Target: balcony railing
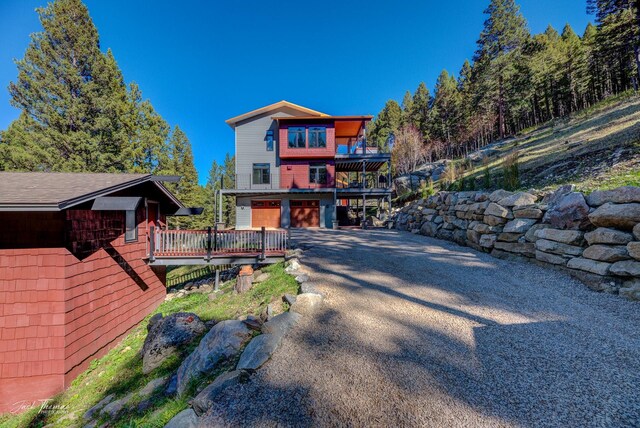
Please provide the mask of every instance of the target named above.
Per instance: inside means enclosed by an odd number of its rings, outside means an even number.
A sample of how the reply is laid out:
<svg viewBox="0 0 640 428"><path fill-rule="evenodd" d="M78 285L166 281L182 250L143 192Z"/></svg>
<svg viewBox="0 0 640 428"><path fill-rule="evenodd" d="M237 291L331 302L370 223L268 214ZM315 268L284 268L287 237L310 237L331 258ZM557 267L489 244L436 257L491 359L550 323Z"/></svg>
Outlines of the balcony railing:
<svg viewBox="0 0 640 428"><path fill-rule="evenodd" d="M369 144L365 139L359 139L361 140L351 142L346 144L337 144L336 151L336 155L353 155L376 154L380 154L384 153L388 155L389 151L387 148L380 148L374 144Z"/></svg>
<svg viewBox="0 0 640 428"><path fill-rule="evenodd" d="M195 257L211 258L238 255L256 255L262 258L277 255L284 255L288 247L289 238L286 230L241 230L218 230L210 228L206 230L167 230L157 229L152 227L150 231L149 254L149 260L159 258Z"/></svg>
<svg viewBox="0 0 640 428"><path fill-rule="evenodd" d="M270 174L266 176L255 177L251 174L237 175L235 181L236 185L235 190L274 190L297 189L385 189L389 188L389 181L387 175L383 174L368 173L363 180L362 173L352 173L349 175L339 171L335 177L328 173L326 177L322 176L318 177L306 177L306 173L301 173L297 174Z"/></svg>

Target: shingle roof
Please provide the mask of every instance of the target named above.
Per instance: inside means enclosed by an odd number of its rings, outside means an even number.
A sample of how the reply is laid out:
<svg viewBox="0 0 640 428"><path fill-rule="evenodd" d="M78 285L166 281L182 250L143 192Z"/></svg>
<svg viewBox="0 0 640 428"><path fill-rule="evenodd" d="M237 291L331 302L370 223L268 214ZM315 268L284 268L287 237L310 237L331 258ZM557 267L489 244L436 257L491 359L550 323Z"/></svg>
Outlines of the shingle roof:
<svg viewBox="0 0 640 428"><path fill-rule="evenodd" d="M0 209L12 209L29 207L33 209L50 210L58 210L110 193L153 179L151 174L74 173L12 172L0 172Z"/></svg>

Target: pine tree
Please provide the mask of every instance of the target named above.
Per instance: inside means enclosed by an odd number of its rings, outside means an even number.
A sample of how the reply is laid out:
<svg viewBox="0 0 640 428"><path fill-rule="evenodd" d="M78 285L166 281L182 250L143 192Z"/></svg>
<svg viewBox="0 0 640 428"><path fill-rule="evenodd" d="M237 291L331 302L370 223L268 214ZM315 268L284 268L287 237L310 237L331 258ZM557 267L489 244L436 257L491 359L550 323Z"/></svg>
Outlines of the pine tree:
<svg viewBox="0 0 640 428"><path fill-rule="evenodd" d="M224 189L231 189L235 187L235 157L227 153L223 165L223 176L222 185ZM236 217L235 208L236 204L235 197L227 195L223 197L223 207L222 205L223 220L227 226L235 224Z"/></svg>
<svg viewBox="0 0 640 428"><path fill-rule="evenodd" d="M204 189L204 209L203 216L207 225L213 225L216 219L218 206L218 200L217 193L221 186L221 180L223 177L224 171L223 166L219 164L214 160L209 171L207 183Z"/></svg>
<svg viewBox="0 0 640 428"><path fill-rule="evenodd" d="M368 131L368 143L372 144L380 148L385 148L390 135L395 133L399 129L402 115L402 109L395 100L389 100L372 123L370 128Z"/></svg>
<svg viewBox="0 0 640 428"><path fill-rule="evenodd" d="M413 110L413 100L411 92L407 90L405 93L401 106L402 112L401 114L400 125L401 126L413 125L411 118L411 113Z"/></svg>
<svg viewBox="0 0 640 428"><path fill-rule="evenodd" d="M410 114L412 125L417 128L424 141L429 140L429 115L431 99L429 91L424 82L421 82L415 92L413 97L411 113Z"/></svg>
<svg viewBox="0 0 640 428"><path fill-rule="evenodd" d="M460 102L461 102L457 80L444 69L439 76L436 83L433 104L431 110L431 116L432 120L431 133L432 137L441 141L451 148L455 137L460 115Z"/></svg>
<svg viewBox="0 0 640 428"><path fill-rule="evenodd" d="M169 183L168 186L173 192L186 206L193 207L202 205L202 193L198 183L198 177L194 162L191 145L185 133L177 126L175 126L169 142L170 154L167 167L163 170L166 173L179 176L180 180L176 183ZM182 228L188 228L192 227L194 223L198 222L198 218L183 217L178 219L177 224Z"/></svg>

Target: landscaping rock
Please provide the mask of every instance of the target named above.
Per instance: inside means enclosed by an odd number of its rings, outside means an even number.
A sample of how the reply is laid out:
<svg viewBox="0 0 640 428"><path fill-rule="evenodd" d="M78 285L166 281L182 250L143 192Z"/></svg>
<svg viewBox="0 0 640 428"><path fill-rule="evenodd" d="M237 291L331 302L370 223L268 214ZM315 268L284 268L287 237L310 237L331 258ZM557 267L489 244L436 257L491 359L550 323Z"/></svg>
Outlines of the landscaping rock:
<svg viewBox="0 0 640 428"><path fill-rule="evenodd" d="M150 395L157 389L163 386L167 381L167 377L161 377L152 380L145 385L138 393L141 397L146 397Z"/></svg>
<svg viewBox="0 0 640 428"><path fill-rule="evenodd" d="M527 206L523 207L518 207L514 208L513 212L514 218L520 218L539 219L543 217L543 211L535 206Z"/></svg>
<svg viewBox="0 0 640 428"><path fill-rule="evenodd" d="M261 330L263 323L262 319L258 317L252 316L254 315L248 315L246 319L242 320L249 328L255 331L261 331Z"/></svg>
<svg viewBox="0 0 640 428"><path fill-rule="evenodd" d="M255 283L259 283L264 282L270 278L270 273L264 272L266 273L262 273L256 276L254 280Z"/></svg>
<svg viewBox="0 0 640 428"><path fill-rule="evenodd" d="M197 428L199 422L198 417L193 409L188 408L179 413L166 424L163 428Z"/></svg>
<svg viewBox="0 0 640 428"><path fill-rule="evenodd" d="M634 280L624 281L622 288L619 289L619 294L622 296L632 300L640 300L640 279L632 279Z"/></svg>
<svg viewBox="0 0 640 428"><path fill-rule="evenodd" d="M584 236L584 237L589 245L600 244L625 245L633 240L633 236L629 233L624 232L613 229L607 228L599 228L587 233Z"/></svg>
<svg viewBox="0 0 640 428"><path fill-rule="evenodd" d="M610 272L615 275L619 276L640 277L640 262L629 260L624 261L620 261L615 263L611 266Z"/></svg>
<svg viewBox="0 0 640 428"><path fill-rule="evenodd" d="M547 253L539 250L536 250L535 254L535 258L540 261L556 265L566 265L569 258L559 255Z"/></svg>
<svg viewBox="0 0 640 428"><path fill-rule="evenodd" d="M576 192L572 192L559 197L557 201L549 209L543 217L543 222L548 224L557 229L583 229L589 225L589 207L586 202L582 193Z"/></svg>
<svg viewBox="0 0 640 428"><path fill-rule="evenodd" d="M282 337L297 324L302 317L299 313L288 311L290 312L285 312L274 317L267 323L263 324L262 329L262 333L266 334L270 334Z"/></svg>
<svg viewBox="0 0 640 428"><path fill-rule="evenodd" d="M626 247L628 254L633 258L637 260L640 260L640 242L636 241L632 242L629 242Z"/></svg>
<svg viewBox="0 0 640 428"><path fill-rule="evenodd" d="M301 274L297 276L296 275L295 280L300 284L306 282L309 280L309 276L306 274Z"/></svg>
<svg viewBox="0 0 640 428"><path fill-rule="evenodd" d="M608 203L627 203L640 202L640 188L632 186L625 186L616 189L592 192L587 198L587 202L592 206L599 206Z"/></svg>
<svg viewBox="0 0 640 428"><path fill-rule="evenodd" d="M220 393L229 387L248 380L249 374L242 370L234 370L222 374L215 379L212 383L205 388L192 400L191 405L197 416L200 416L207 412L213 405Z"/></svg>
<svg viewBox="0 0 640 428"><path fill-rule="evenodd" d="M488 206L484 211L484 215L490 215L494 216L508 219L512 219L513 215L510 210L502 206L492 202Z"/></svg>
<svg viewBox="0 0 640 428"><path fill-rule="evenodd" d="M494 245L497 239L497 236L492 234L486 234L481 236L479 241L479 245L484 248L493 248Z"/></svg>
<svg viewBox="0 0 640 428"><path fill-rule="evenodd" d="M323 298L320 294L312 293L303 293L298 295L295 303L291 306L290 310L294 312L298 313L302 315L309 315L316 311L322 304Z"/></svg>
<svg viewBox="0 0 640 428"><path fill-rule="evenodd" d="M520 206L525 205L530 205L536 202L537 198L536 196L529 193L524 192L520 192L503 198L498 201L499 205L506 207Z"/></svg>
<svg viewBox="0 0 640 428"><path fill-rule="evenodd" d="M192 313L176 313L163 318L156 318L146 338L142 349L143 361L143 373L146 374L158 367L169 357L178 353L181 347L189 343L206 331L205 325L198 316Z"/></svg>
<svg viewBox="0 0 640 428"><path fill-rule="evenodd" d="M632 230L640 221L640 203L619 204L605 203L589 215L589 219L595 226L602 227L611 227L626 230Z"/></svg>
<svg viewBox="0 0 640 428"><path fill-rule="evenodd" d="M640 223L635 226L634 225L633 231L632 231L635 238L635 239L640 240Z"/></svg>
<svg viewBox="0 0 640 428"><path fill-rule="evenodd" d="M538 239L535 243L536 249L547 253L551 253L560 255L581 256L584 249L582 247L574 246L554 241L543 239Z"/></svg>
<svg viewBox="0 0 640 428"><path fill-rule="evenodd" d="M532 225L536 223L536 219L527 219L521 218L519 219L515 219L508 222L504 227L503 232L508 233L525 233Z"/></svg>
<svg viewBox="0 0 640 428"><path fill-rule="evenodd" d="M498 189L490 194L488 199L492 202L497 202L510 196L514 194L513 193L502 189Z"/></svg>
<svg viewBox="0 0 640 428"><path fill-rule="evenodd" d="M519 239L523 236L525 236L521 233L506 233L502 232L504 233L499 234L497 239L498 241L507 242L518 242Z"/></svg>
<svg viewBox="0 0 640 428"><path fill-rule="evenodd" d="M241 348L251 337L251 330L242 321L232 320L226 320L217 324L205 335L196 349L182 363L177 372L177 388L178 394L182 394L185 390L189 381L213 370L222 362L236 355Z"/></svg>
<svg viewBox="0 0 640 428"><path fill-rule="evenodd" d="M525 234L524 236L526 241L529 242L534 242L540 239L535 236L535 235L538 230L540 230L545 229L550 227L549 225L541 224L534 224Z"/></svg>
<svg viewBox="0 0 640 428"><path fill-rule="evenodd" d="M121 412L123 408L127 405L132 398L134 393L130 393L117 400L111 402L104 407L100 413L105 414L113 418L119 413Z"/></svg>
<svg viewBox="0 0 640 428"><path fill-rule="evenodd" d="M585 249L582 255L583 257L595 260L609 262L614 262L624 260L628 260L629 257L626 246L612 246L596 244L588 247Z"/></svg>
<svg viewBox="0 0 640 428"><path fill-rule="evenodd" d="M109 394L98 402L97 404L92 407L84 413L83 418L86 421L90 420L95 418L105 406L113 401L115 397L115 394Z"/></svg>
<svg viewBox="0 0 640 428"><path fill-rule="evenodd" d="M163 319L163 315L161 313L157 313L150 318L149 321L147 325L147 332L150 332L153 327L154 326Z"/></svg>
<svg viewBox="0 0 640 428"><path fill-rule="evenodd" d="M507 219L490 215L484 215L483 219L484 223L485 223L490 226L496 226L501 225L507 222Z"/></svg>
<svg viewBox="0 0 640 428"><path fill-rule="evenodd" d="M266 322L273 317L274 313L274 309L272 304L268 304L262 311L260 315L261 321Z"/></svg>
<svg viewBox="0 0 640 428"><path fill-rule="evenodd" d="M544 239L563 243L571 245L582 245L584 241L584 233L580 231L574 230L562 230L549 228L545 228L537 231L534 235L539 239Z"/></svg>
<svg viewBox="0 0 640 428"><path fill-rule="evenodd" d="M611 263L602 262L584 258L578 258L580 257L570 259L566 266L572 269L576 269L585 271L600 275L607 275L611 267Z"/></svg>
<svg viewBox="0 0 640 428"><path fill-rule="evenodd" d="M289 293L283 295L283 301L291 306L296 300L296 296L291 294L287 294Z"/></svg>
<svg viewBox="0 0 640 428"><path fill-rule="evenodd" d="M268 334L262 334L252 339L243 352L236 368L238 370L242 369L247 370L256 370L268 361L279 345L282 337L278 335Z"/></svg>
<svg viewBox="0 0 640 428"><path fill-rule="evenodd" d="M512 253L522 254L528 257L535 257L535 248L534 244L530 243L515 243L499 242L500 241L494 243L494 249L500 250Z"/></svg>

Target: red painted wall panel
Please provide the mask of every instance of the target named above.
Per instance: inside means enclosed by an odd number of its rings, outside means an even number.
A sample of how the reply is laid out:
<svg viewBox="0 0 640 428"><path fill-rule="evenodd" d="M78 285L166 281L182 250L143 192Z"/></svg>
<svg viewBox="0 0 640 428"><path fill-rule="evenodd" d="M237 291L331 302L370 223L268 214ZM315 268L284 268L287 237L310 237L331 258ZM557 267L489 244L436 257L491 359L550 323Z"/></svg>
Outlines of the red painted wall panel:
<svg viewBox="0 0 640 428"><path fill-rule="evenodd" d="M295 159L318 158L333 158L336 152L335 129L333 124L305 124L289 125L293 127L326 126L326 148L288 148L288 125L283 125L279 130L279 157L282 159ZM307 146L308 144L308 136L307 138Z"/></svg>
<svg viewBox="0 0 640 428"><path fill-rule="evenodd" d="M280 167L280 183L281 187L287 189L298 188L302 189L315 188L330 188L335 187L335 166L333 160L326 160L327 170L327 184L311 184L309 178L309 168L311 163L324 162L320 160L312 161L307 160L305 161L282 160Z"/></svg>

